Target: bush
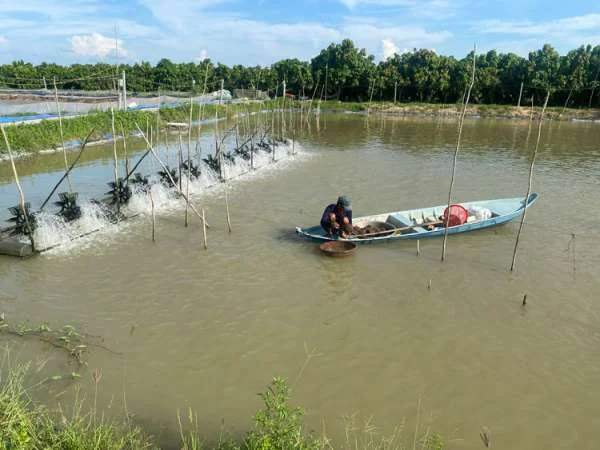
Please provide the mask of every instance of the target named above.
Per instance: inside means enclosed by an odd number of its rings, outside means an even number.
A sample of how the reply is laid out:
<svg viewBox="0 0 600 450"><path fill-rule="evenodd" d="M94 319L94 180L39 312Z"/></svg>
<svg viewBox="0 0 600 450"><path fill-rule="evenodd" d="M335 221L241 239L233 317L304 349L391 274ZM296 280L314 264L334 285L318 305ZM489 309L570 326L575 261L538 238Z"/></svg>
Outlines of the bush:
<svg viewBox="0 0 600 450"><path fill-rule="evenodd" d="M322 443L311 435L305 436L302 424L304 413L300 407L291 407L288 403L290 396L290 390L284 378L276 377L268 387L266 391L260 395L264 402L265 407L255 415L255 429L248 433L243 446L249 450L305 450L322 448Z"/></svg>

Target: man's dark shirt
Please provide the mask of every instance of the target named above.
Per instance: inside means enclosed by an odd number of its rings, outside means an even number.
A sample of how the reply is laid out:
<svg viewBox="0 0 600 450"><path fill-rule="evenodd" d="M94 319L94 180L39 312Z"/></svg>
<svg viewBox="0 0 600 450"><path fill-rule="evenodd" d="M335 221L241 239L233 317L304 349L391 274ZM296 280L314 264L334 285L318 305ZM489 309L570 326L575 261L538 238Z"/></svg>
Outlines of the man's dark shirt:
<svg viewBox="0 0 600 450"><path fill-rule="evenodd" d="M323 213L321 221L321 225L328 233L333 231L331 225L329 216L333 213L336 215L336 222L341 226L343 226L343 218L347 217L351 225L352 223L352 210L348 210L344 208L340 208L342 213L338 212L337 204L329 204L325 209Z"/></svg>

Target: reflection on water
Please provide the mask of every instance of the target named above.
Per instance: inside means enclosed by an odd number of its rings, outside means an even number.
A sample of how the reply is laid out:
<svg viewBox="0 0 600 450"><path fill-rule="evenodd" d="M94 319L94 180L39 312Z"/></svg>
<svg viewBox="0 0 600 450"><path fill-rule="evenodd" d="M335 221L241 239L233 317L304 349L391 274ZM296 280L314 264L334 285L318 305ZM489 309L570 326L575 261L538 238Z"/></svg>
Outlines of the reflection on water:
<svg viewBox="0 0 600 450"><path fill-rule="evenodd" d="M454 448L480 449L479 427L490 427L494 443L510 449L593 448L600 437L597 351L600 343L600 247L596 224L600 221L599 182L600 128L595 124L546 123L533 186L540 199L528 214L516 273L508 273L517 224L449 238L447 262L440 264L441 240L421 241L421 256L416 256L415 243L402 242L359 247L353 257L336 259L324 257L314 243L298 239L293 227L317 224L324 206L343 193L352 197L355 216L444 203L456 135L456 120L322 115L317 129L315 122L297 140L305 156L230 183L229 198L233 232L227 232L223 188L196 191L194 198L207 212L209 250L203 251L200 221L195 216L184 229L182 207L167 200L158 217L157 243L152 244L145 200L137 208L143 215L68 250L25 261L0 258L0 300L7 317L59 325L71 322L105 338L107 345L124 353L124 358L92 350L88 367L104 370L99 401L105 406L126 390L128 410L135 411L141 423L164 427L163 440L177 432L176 411L190 406L199 412L199 423L211 438L223 419L234 435L244 430L261 401L256 396L275 374L291 379L296 402L307 408L309 426L320 430L323 418L332 437L343 439L342 414L359 411L388 433L405 418L407 431L415 428L417 404L421 398L421 428L439 431ZM465 125L455 188L455 200L513 197L525 193L528 173L527 122L470 120ZM89 197L102 192L111 176L110 149L94 149L72 182ZM44 156L23 164L25 193L36 203L60 173L60 157ZM0 208L11 206L16 200L13 185L0 186ZM93 392L87 372L80 382L84 391ZM305 365L307 348L319 355ZM524 293L529 296L526 308L521 305ZM145 173L158 170L148 162Z"/></svg>

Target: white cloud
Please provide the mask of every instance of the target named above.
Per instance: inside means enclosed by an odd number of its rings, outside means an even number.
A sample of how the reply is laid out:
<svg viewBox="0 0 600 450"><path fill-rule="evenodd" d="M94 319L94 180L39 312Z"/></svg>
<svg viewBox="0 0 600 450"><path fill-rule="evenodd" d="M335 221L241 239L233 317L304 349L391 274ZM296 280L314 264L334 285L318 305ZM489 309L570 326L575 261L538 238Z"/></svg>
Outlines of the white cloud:
<svg viewBox="0 0 600 450"><path fill-rule="evenodd" d="M0 46L5 45L7 45L9 42L9 40L5 37L1 35L0 36Z"/></svg>
<svg viewBox="0 0 600 450"><path fill-rule="evenodd" d="M139 7L147 9L143 15L152 17L150 24L137 18L114 20L115 5L111 2L106 3L101 0L57 0L55 10L42 0L26 0L23 7L0 0L0 30L11 30L5 33L16 53L38 60L54 55L56 62L87 61L114 57L115 42L114 37L116 24L119 38L119 57L128 61L143 59L155 62L164 57L177 61L188 61L210 55L211 59L228 64L268 64L283 58L296 57L307 61L332 42L338 42L345 38L351 38L356 45L379 57L392 53L392 48L438 47L453 35L446 31L434 31L410 24L412 20L403 16L405 25L395 15L393 21L366 15L338 19L334 22L269 22L255 15L243 16L243 12L219 5L233 0L136 0ZM352 5L405 6L410 9L418 0L343 0ZM42 21L39 16L23 14L17 21L2 12L32 11L40 7L39 14L46 16ZM454 4L460 0L423 0L423 6L435 2ZM383 39L393 43L384 53L382 46ZM35 53L35 48L44 48L43 52ZM83 8L83 13L76 12L79 7ZM125 53L123 41L128 45Z"/></svg>
<svg viewBox="0 0 600 450"><path fill-rule="evenodd" d="M104 58L110 54L110 53L118 51L119 55L126 55L126 51L123 47L123 41L119 39L109 38L95 32L88 35L80 35L72 36L71 41L71 49L75 54L83 56Z"/></svg>
<svg viewBox="0 0 600 450"><path fill-rule="evenodd" d="M436 20L446 19L455 15L458 8L462 7L467 0L337 0L348 9L353 11L362 6L367 7L372 9L377 8L406 8L409 13L416 17L425 17L429 19Z"/></svg>
<svg viewBox="0 0 600 450"><path fill-rule="evenodd" d="M598 30L600 26L600 14L586 14L586 15L570 17L549 21L538 22L528 21L511 21L489 20L472 23L473 30L481 33L505 35L512 37L510 41L502 41L493 43L493 47L499 51L510 51L518 54L525 55L546 43L550 42L565 49L569 49L585 44L600 45L600 37Z"/></svg>
<svg viewBox="0 0 600 450"><path fill-rule="evenodd" d="M0 14L6 13L11 14L24 14L22 13L41 15L51 18L58 19L70 16L93 14L98 11L102 3L97 0L84 0L54 1L50 2L46 0L28 0L19 2L11 1L4 1L0 2Z"/></svg>
<svg viewBox="0 0 600 450"><path fill-rule="evenodd" d="M202 49L199 56L196 58L194 59L198 62L201 62L207 59L208 57L208 53L206 49Z"/></svg>
<svg viewBox="0 0 600 450"><path fill-rule="evenodd" d="M395 54L399 52L399 48L397 46L392 40L388 39L383 39L381 42L381 51L383 59L386 60L391 57Z"/></svg>
<svg viewBox="0 0 600 450"><path fill-rule="evenodd" d="M391 7L413 5L418 2L415 0L337 0L349 9L354 9L361 5L372 6L387 7Z"/></svg>
<svg viewBox="0 0 600 450"><path fill-rule="evenodd" d="M434 46L438 46L451 38L453 34L448 31L441 31L431 32L419 26L412 25L398 26L394 26L383 24L372 24L361 21L356 22L349 20L341 29L341 35L351 37L360 47L364 47L372 53L379 53L377 50L381 49L382 41L385 40L392 42L396 48L431 48Z"/></svg>
<svg viewBox="0 0 600 450"><path fill-rule="evenodd" d="M600 14L586 14L588 15L578 16L537 23L529 21L522 21L518 22L512 21L488 20L479 22L475 24L474 28L483 33L512 34L532 36L541 35L550 35L563 34L569 32L592 30L600 28Z"/></svg>

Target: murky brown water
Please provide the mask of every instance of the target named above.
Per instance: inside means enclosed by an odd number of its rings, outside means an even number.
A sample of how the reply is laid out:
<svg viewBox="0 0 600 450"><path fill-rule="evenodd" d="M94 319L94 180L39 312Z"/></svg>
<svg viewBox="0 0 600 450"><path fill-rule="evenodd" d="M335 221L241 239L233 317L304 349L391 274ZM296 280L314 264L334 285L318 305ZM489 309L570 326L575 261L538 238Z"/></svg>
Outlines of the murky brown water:
<svg viewBox="0 0 600 450"><path fill-rule="evenodd" d="M355 216L445 203L457 122L428 119L401 119L335 115L321 118L320 129L297 139L303 154L278 168L232 183L229 196L234 230L228 235L222 191L201 193L195 197L206 209L210 225L208 252L202 249L199 220L184 228L181 210L159 214L158 242L151 244L148 217L141 217L72 248L24 261L0 257L0 304L7 317L59 325L73 322L92 334L104 335L107 346L124 353L123 357L94 349L79 384L91 393L90 369L102 368L100 391L102 403L120 411L125 390L128 408L142 424L160 430L165 443L176 433L176 411L194 407L209 440L218 432L222 417L231 433L243 433L261 402L257 395L275 374L288 377L294 389L294 401L307 409L309 426L321 430L323 420L329 434L341 442L344 431L342 415L358 411L388 434L405 419L405 442L411 442L418 412L421 432L430 429L440 432L450 448L481 449L480 426L490 427L494 447L517 449L556 449L595 448L600 437L600 303L600 234L596 225L600 222L600 127L596 124L554 123L545 128L533 185L540 201L529 212L515 274L508 273L517 225L449 238L447 262L440 264L441 240L421 242L421 256L417 258L413 242L361 247L352 258L337 261L320 256L315 244L296 239L293 226L317 223L323 207L343 192L352 196ZM455 191L457 201L520 196L526 191L528 166L526 147L527 122L470 120L465 126ZM93 174L111 174L108 158L88 161L78 177L93 190L104 190ZM24 179L30 191L41 185L39 199L49 183L40 175ZM12 206L16 198L13 187L3 186L0 207ZM525 292L529 299L525 309L520 305ZM48 156L35 160L42 168Z"/></svg>

